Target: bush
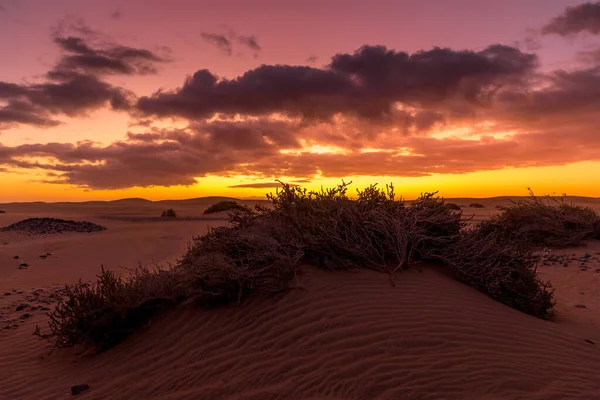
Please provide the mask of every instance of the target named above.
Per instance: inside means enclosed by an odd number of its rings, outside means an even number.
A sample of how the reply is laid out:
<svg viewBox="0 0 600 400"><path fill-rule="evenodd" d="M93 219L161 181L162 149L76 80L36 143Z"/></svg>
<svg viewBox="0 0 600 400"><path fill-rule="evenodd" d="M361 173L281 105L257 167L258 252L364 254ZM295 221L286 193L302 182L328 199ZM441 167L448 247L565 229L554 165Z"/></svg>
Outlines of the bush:
<svg viewBox="0 0 600 400"><path fill-rule="evenodd" d="M230 225L211 229L206 235L195 237L193 243L173 269L151 271L139 268L131 278L124 279L104 269L95 286L81 284L68 288L66 297L50 315L50 334L43 334L38 327L35 334L50 341L58 348L71 347L81 343L103 349L110 347L147 322L157 311L191 299L204 306L213 306L235 301L239 303L248 295L255 292L268 294L285 290L296 276L299 264L304 263L328 269L347 269L368 268L392 274L419 260L443 262L455 268L459 279L512 307L540 318L550 317L552 308L552 292L550 286L538 280L535 269L537 260L528 248L515 245L484 225L468 228L460 213L454 211L434 193L426 193L410 203L396 198L392 184L381 190L374 185L357 192L358 198L353 200L346 195L349 184L343 182L338 187L314 192L284 184L273 194L268 194L269 207L257 205L256 209L233 210L230 216Z"/></svg>
<svg viewBox="0 0 600 400"><path fill-rule="evenodd" d="M480 203L473 203L468 207L475 208L484 208L484 205Z"/></svg>
<svg viewBox="0 0 600 400"><path fill-rule="evenodd" d="M536 268L539 258L533 254L530 248L514 243L506 243L499 236L482 231L478 226L463 233L460 240L445 249L440 258L445 264L455 268L459 280L487 294L491 297L511 307L539 318L547 319L553 315L553 290L550 284L543 282L537 277Z"/></svg>
<svg viewBox="0 0 600 400"><path fill-rule="evenodd" d="M500 213L481 223L480 229L485 232L497 234L504 242L518 242L532 246L563 247L583 244L586 239L600 238L600 216L592 209L567 203L565 195L559 198L547 196L541 198L537 197L530 190L530 196L527 200L512 201L510 205L502 208Z"/></svg>
<svg viewBox="0 0 600 400"><path fill-rule="evenodd" d="M455 203L446 203L445 206L449 209L451 210L462 211L462 210L461 206Z"/></svg>
<svg viewBox="0 0 600 400"><path fill-rule="evenodd" d="M177 213L176 212L173 208L168 208L170 209L164 209L161 214L161 217L166 218L175 218L177 217Z"/></svg>
<svg viewBox="0 0 600 400"><path fill-rule="evenodd" d="M221 201L212 205L208 209L204 211L204 214L209 214L218 212L229 211L236 211L234 210L245 212L251 211L248 207L241 205L234 201Z"/></svg>
<svg viewBox="0 0 600 400"><path fill-rule="evenodd" d="M91 345L101 350L106 349L116 344L132 333L136 329L147 324L152 316L162 309L174 305L185 296L185 286L182 281L182 275L173 269L169 270L138 268L133 275L125 279L113 272L103 269L94 285L83 283L66 287L65 297L60 299L53 312L49 314L50 319L49 323L50 333L46 334L36 327L35 335L52 343L55 348L69 348L79 344Z"/></svg>
<svg viewBox="0 0 600 400"><path fill-rule="evenodd" d="M259 208L261 215L285 227L288 240L295 240L302 244L303 260L314 265L331 269L368 268L389 272L404 268L411 262L428 258L430 253L454 241L463 225L460 215L446 208L443 200L435 197L436 193L428 193L407 205L400 199L395 199L394 187L391 185L380 191L375 184L358 193L358 199L352 200L345 195L349 184L343 183L336 188L312 192L285 184L274 194L267 195L272 207Z"/></svg>

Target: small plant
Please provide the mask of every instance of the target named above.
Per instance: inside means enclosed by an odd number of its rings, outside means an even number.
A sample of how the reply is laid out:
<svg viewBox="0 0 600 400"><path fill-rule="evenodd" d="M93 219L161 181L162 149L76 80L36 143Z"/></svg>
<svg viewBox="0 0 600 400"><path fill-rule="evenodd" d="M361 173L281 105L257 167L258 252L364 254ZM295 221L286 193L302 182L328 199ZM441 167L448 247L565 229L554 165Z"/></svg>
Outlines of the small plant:
<svg viewBox="0 0 600 400"><path fill-rule="evenodd" d="M459 280L487 294L491 297L511 307L539 318L546 319L552 316L554 307L553 292L551 285L542 281L537 277L536 268L539 260L528 247L518 243L507 243L496 235L485 232L479 226L464 232L459 240L442 251L440 258L445 264L455 268Z"/></svg>
<svg viewBox="0 0 600 400"><path fill-rule="evenodd" d="M59 301L53 312L49 313L49 333L42 333L41 328L36 326L35 335L52 343L55 348L69 348L82 344L103 350L113 346L129 335L136 329L146 324L159 310L177 303L185 296L180 274L172 268L167 270L139 268L129 277L123 278L119 275L103 268L94 285L82 283L66 287L66 294Z"/></svg>
<svg viewBox="0 0 600 400"><path fill-rule="evenodd" d="M450 210L462 211L462 210L461 206L455 203L445 203L446 208L448 208Z"/></svg>
<svg viewBox="0 0 600 400"><path fill-rule="evenodd" d="M475 208L484 208L484 205L480 203L473 203L468 207Z"/></svg>
<svg viewBox="0 0 600 400"><path fill-rule="evenodd" d="M528 199L511 202L509 206L502 207L500 213L481 223L480 229L487 233L493 233L506 242L519 242L530 246L563 247L577 245L582 245L584 240L600 238L600 215L594 210L588 207L579 206L568 203L565 196L559 197L552 197L548 196L538 197L530 189L530 195Z"/></svg>
<svg viewBox="0 0 600 400"><path fill-rule="evenodd" d="M176 212L173 208L168 208L170 209L164 209L161 214L161 217L166 218L175 218L177 217L177 213Z"/></svg>
<svg viewBox="0 0 600 400"><path fill-rule="evenodd" d="M221 201L210 206L208 209L204 211L204 214L208 214L227 211L234 211L249 212L250 210L248 207L241 205L234 201L225 200L227 201Z"/></svg>

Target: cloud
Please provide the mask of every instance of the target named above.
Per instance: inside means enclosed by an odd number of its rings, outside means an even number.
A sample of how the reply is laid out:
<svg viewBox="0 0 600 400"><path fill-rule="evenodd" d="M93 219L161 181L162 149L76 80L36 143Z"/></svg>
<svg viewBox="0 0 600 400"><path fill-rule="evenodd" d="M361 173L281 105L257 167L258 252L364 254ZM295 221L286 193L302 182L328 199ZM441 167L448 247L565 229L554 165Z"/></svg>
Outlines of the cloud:
<svg viewBox="0 0 600 400"><path fill-rule="evenodd" d="M265 115L275 113L312 119L327 119L339 113L357 115L365 118L378 119L390 115L396 102L425 106L460 100L475 104L483 102L502 86L519 84L537 67L537 57L509 46L495 45L478 52L436 48L411 54L389 50L382 46L364 46L352 54L338 54L333 57L330 64L324 68L282 65L264 65L248 71L234 79L220 79L208 70L199 70L186 80L181 88L171 91L163 91L139 99L137 108L144 115L162 117L182 117L192 119L209 118L217 114Z"/></svg>
<svg viewBox="0 0 600 400"><path fill-rule="evenodd" d="M226 54L232 56L232 44L230 40L224 35L215 33L201 32L201 37L206 41L210 43L218 48Z"/></svg>
<svg viewBox="0 0 600 400"><path fill-rule="evenodd" d="M570 6L560 15L554 18L546 25L542 29L542 34L556 34L562 36L567 36L585 32L593 34L600 34L600 2L587 2L574 6Z"/></svg>
<svg viewBox="0 0 600 400"><path fill-rule="evenodd" d="M314 56L309 56L306 60L306 62L311 63L315 63L318 59L318 57L313 55Z"/></svg>
<svg viewBox="0 0 600 400"><path fill-rule="evenodd" d="M248 47L250 49L256 52L257 52L263 49L261 47L258 43L257 38L253 35L249 36L237 36L236 39L238 43Z"/></svg>
<svg viewBox="0 0 600 400"><path fill-rule="evenodd" d="M139 75L157 73L157 64L169 60L145 49L128 47L112 43L95 44L96 33L84 25L73 25L68 27L60 26L53 32L53 41L61 51L61 55L57 62L45 75L46 80L40 83L32 83L22 84L0 81L0 128L17 124L27 124L39 126L54 126L60 123L55 117L60 115L73 116L82 116L90 111L109 105L112 109L122 111L129 110L135 98L134 94L121 87L115 86L105 81L103 76L112 75ZM76 34L66 34L69 29Z"/></svg>
<svg viewBox="0 0 600 400"><path fill-rule="evenodd" d="M122 18L123 15L122 12L118 9L110 13L110 17L113 19L117 20Z"/></svg>

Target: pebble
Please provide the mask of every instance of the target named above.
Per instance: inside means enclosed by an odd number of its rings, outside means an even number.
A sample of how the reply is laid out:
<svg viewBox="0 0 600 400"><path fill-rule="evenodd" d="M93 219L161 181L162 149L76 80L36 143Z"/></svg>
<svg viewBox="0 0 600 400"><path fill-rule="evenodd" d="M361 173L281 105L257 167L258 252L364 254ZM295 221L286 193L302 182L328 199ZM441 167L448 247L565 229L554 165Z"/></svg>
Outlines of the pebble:
<svg viewBox="0 0 600 400"><path fill-rule="evenodd" d="M14 256L13 259L19 259L19 256Z"/></svg>
<svg viewBox="0 0 600 400"><path fill-rule="evenodd" d="M89 388L90 388L88 384L79 384L81 385L76 385L71 388L71 391L72 395L77 395L83 392L84 391L89 390Z"/></svg>
<svg viewBox="0 0 600 400"><path fill-rule="evenodd" d="M27 267L30 266L26 263L22 263L18 266L21 267Z"/></svg>
<svg viewBox="0 0 600 400"><path fill-rule="evenodd" d="M573 306L576 308L580 308L584 309L587 308L584 304L577 304Z"/></svg>

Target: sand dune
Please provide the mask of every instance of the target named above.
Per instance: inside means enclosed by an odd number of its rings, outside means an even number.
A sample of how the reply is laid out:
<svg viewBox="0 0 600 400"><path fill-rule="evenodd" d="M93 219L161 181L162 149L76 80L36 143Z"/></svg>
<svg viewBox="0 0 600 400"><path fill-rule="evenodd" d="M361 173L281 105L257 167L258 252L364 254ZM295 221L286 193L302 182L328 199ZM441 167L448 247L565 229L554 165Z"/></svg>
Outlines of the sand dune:
<svg viewBox="0 0 600 400"><path fill-rule="evenodd" d="M276 299L252 299L245 304L209 310L184 309L158 317L150 326L110 351L93 357L76 359L71 352L62 352L40 360L47 345L33 341L29 333L33 322L16 334L3 335L0 368L7 372L0 376L0 398L59 399L73 384L86 383L92 387L86 398L105 399L217 399L221 398L258 399L352 398L433 399L595 399L600 391L600 348L556 327L554 323L538 320L506 307L436 271L410 271L399 276L395 289L382 274L365 271L357 273L330 273L309 269L300 281L302 287Z"/></svg>
<svg viewBox="0 0 600 400"><path fill-rule="evenodd" d="M243 305L204 310L188 305L155 318L150 325L107 352L93 356L77 356L74 351L57 351L49 357L50 345L31 336L36 324L46 324L43 307L48 307L52 295L65 283L94 279L101 265L124 272L138 264L174 262L185 250L192 235L205 233L207 227L224 221L192 220L137 222L100 218L128 210L129 204L106 204L92 208L53 209L45 205L1 206L9 212L0 216L0 227L34 215L85 219L107 226L107 231L88 234L65 234L36 237L0 232L0 328L9 323L12 328L0 330L0 399L50 399L71 398L70 386L87 383L91 389L76 397L88 399L288 399L600 399L600 272L596 258L582 267L576 259L567 265L549 264L540 268L540 275L551 280L556 289L557 315L553 321L541 321L505 306L460 283L435 267L413 268L396 276L394 288L385 275L369 271L331 273L307 267L299 279L300 287L272 298L250 297ZM600 252L599 243L590 243L589 247L565 251L578 255ZM149 216L155 211L145 209L131 215ZM22 260L30 264L25 270L16 267ZM493 205L487 204L480 213L492 211ZM44 260L38 255L52 253Z"/></svg>

